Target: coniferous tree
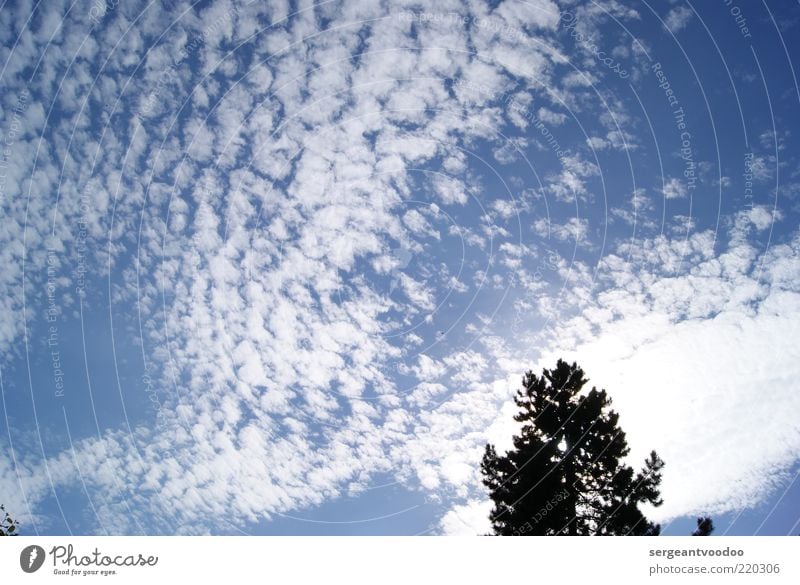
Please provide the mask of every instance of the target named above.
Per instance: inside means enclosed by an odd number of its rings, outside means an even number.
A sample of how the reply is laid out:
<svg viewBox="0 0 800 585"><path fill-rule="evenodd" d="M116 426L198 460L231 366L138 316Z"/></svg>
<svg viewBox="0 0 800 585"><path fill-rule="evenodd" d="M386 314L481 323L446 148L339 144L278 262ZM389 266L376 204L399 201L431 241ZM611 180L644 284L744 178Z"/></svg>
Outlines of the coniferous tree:
<svg viewBox="0 0 800 585"><path fill-rule="evenodd" d="M706 516L697 518L697 526L696 530L692 534L692 536L708 536L714 531L714 527L712 519Z"/></svg>
<svg viewBox="0 0 800 585"><path fill-rule="evenodd" d="M664 463L653 450L639 474L620 461L629 453L625 433L618 427L618 414L610 409L611 401L604 390L581 391L588 381L579 366L559 360L554 370L544 370L540 378L530 371L523 377L523 385L514 399L520 410L514 419L522 424L521 432L513 437L513 449L501 456L491 444L487 444L482 463L483 482L495 504L491 516L494 533L498 535L658 535L661 526L648 521L638 507L642 502L658 506L662 503L659 487Z"/></svg>
<svg viewBox="0 0 800 585"><path fill-rule="evenodd" d="M17 534L18 522L14 519L12 519L5 509L4 505L0 505L0 512L2 512L2 518L0 518L0 536L16 536Z"/></svg>

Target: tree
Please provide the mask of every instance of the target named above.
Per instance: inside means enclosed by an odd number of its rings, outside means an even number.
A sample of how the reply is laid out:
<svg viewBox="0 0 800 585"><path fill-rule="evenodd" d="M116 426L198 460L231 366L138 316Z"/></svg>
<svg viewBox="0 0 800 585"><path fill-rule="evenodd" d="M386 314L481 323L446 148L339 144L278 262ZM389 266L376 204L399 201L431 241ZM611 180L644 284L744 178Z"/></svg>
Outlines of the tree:
<svg viewBox="0 0 800 585"><path fill-rule="evenodd" d="M14 519L12 519L5 509L4 505L0 505L0 512L2 512L3 517L0 521L0 536L16 536L17 534L18 522Z"/></svg>
<svg viewBox="0 0 800 585"><path fill-rule="evenodd" d="M653 450L639 474L620 461L629 453L625 433L618 427L618 414L610 409L611 401L604 390L593 388L587 393L581 392L587 380L579 366L558 360L555 370L544 369L541 378L530 371L523 377L522 387L516 394L515 401L520 410L514 419L523 424L519 435L513 436L513 449L503 455L498 454L494 446L487 444L482 463L483 484L489 489L494 505L491 517L494 533L498 535L658 535L661 526L648 521L639 509L641 503L661 505L659 486L664 463Z"/></svg>
<svg viewBox="0 0 800 585"><path fill-rule="evenodd" d="M692 536L708 536L714 531L713 520L709 517L706 516L697 518L697 526L696 530L692 534Z"/></svg>

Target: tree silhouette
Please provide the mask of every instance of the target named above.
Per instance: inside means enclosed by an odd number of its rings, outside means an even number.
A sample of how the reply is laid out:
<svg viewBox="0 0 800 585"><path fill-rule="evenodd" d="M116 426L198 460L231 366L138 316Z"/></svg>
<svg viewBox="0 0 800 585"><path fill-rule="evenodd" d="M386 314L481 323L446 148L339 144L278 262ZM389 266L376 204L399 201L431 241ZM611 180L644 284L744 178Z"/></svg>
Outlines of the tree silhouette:
<svg viewBox="0 0 800 585"><path fill-rule="evenodd" d="M515 398L519 411L514 420L523 423L520 434L513 437L513 449L500 456L493 445L487 444L482 463L483 483L489 490L495 506L490 517L496 535L656 535L660 533L660 525L649 522L638 507L641 502L661 506L659 484L664 463L653 450L640 473L620 462L629 452L625 434L618 426L618 414L610 409L611 401L604 390L593 388L587 393L580 392L588 381L579 366L558 360L555 370L544 369L541 378L530 371L523 376L523 383Z"/></svg>
<svg viewBox="0 0 800 585"><path fill-rule="evenodd" d="M16 536L17 534L18 522L14 519L12 519L5 509L4 505L0 505L0 512L2 512L3 517L0 521L0 536Z"/></svg>
<svg viewBox="0 0 800 585"><path fill-rule="evenodd" d="M697 526L696 530L692 534L692 536L709 536L714 530L713 522L711 518L706 516L697 518Z"/></svg>

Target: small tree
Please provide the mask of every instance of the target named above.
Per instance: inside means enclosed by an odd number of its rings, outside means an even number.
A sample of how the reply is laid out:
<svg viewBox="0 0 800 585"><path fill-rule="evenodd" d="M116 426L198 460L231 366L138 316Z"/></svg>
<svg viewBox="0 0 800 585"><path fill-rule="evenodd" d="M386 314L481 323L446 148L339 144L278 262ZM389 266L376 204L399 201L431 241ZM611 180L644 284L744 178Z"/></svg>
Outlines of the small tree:
<svg viewBox="0 0 800 585"><path fill-rule="evenodd" d="M4 505L0 505L0 514L1 512L3 517L0 521L0 536L16 536L17 534L18 522L14 519L12 519L5 509Z"/></svg>
<svg viewBox="0 0 800 585"><path fill-rule="evenodd" d="M697 518L697 526L696 530L691 534L694 536L708 536L714 531L713 520L709 517L706 516Z"/></svg>
<svg viewBox="0 0 800 585"><path fill-rule="evenodd" d="M661 527L647 520L638 507L643 503L661 506L659 486L664 463L653 450L639 474L620 461L629 453L625 433L618 427L618 414L610 409L611 401L604 390L581 391L588 381L579 366L559 360L554 370L544 370L540 378L530 371L524 376L522 386L514 399L520 410L514 419L523 424L520 434L513 437L513 449L504 455L499 455L493 445L487 444L482 463L483 483L488 489L495 505L490 518L496 535L658 535Z"/></svg>

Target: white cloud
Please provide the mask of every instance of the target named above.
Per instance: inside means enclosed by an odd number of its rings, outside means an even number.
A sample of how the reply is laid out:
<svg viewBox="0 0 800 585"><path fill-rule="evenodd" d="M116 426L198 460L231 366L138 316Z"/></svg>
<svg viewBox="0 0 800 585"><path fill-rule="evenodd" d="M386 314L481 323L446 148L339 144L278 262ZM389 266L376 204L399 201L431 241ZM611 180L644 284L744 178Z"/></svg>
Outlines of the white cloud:
<svg viewBox="0 0 800 585"><path fill-rule="evenodd" d="M444 533L483 531L488 510L479 495L477 463L487 439L503 445L513 430L511 398L525 363L521 349L498 342L485 300L459 327L480 335L480 347L459 347L458 331L431 350L421 328L399 340L390 335L418 314L441 333L432 315L444 282L456 292L505 287L510 273L543 298L526 302L531 311L580 310L559 339L589 351L587 371L605 380L624 411L638 413L643 399L615 367L659 374L660 397L678 397L663 410L681 418L677 430L701 424L689 401L698 383L687 371L669 372L657 358L693 347L692 360L714 359L701 383L716 386L703 405L728 392L732 399L707 420L705 444L679 438L668 442L630 414L630 436L638 446L665 445L667 513L685 513L700 505L716 505L711 488L735 502L753 502L771 482L751 470L782 469L796 457L796 441L786 413L798 411L781 375L792 370L796 297L796 243L775 247L764 258L762 284L751 277L758 254L744 245L753 230L764 230L774 221L772 211L758 206L732 224L739 246L715 256L711 234L696 234L687 241L653 238L605 258L608 289L596 296L588 263L560 261L553 271L570 285L563 296L550 295L531 273L542 252L512 239L513 224L542 201L495 198L474 174L478 143L497 143L506 116L514 128L529 126L519 109L507 108L509 94L553 128L566 122L565 108L592 115L594 73L566 69L551 34L559 24L556 4L506 1L493 8L476 2L469 25L435 21L413 25L371 2L301 8L286 27L287 2L243 6L233 15L230 2L215 2L181 19L178 31L156 42L182 8L151 10L129 31L129 10L117 6L87 38L86 11L46 17L11 55L4 79L9 95L29 86L20 73L44 57L30 88L34 93L5 178L7 197L0 247L5 295L0 304L0 349L13 356L24 330L22 292L28 307L43 307L47 237L58 254L61 289L74 287L78 222L88 231L90 279L113 299L92 298L97 315L121 313L115 333L130 333L137 346L125 367L140 368L139 349L157 373L161 401L158 415L131 420L131 434L115 427L84 436L46 460L21 452L14 464L0 457L1 492L25 495L35 515L52 490L70 490L84 480L97 514L96 530L206 533L208 516L223 508L234 525L330 501L381 474L394 474L410 489L432 490L458 505L440 521ZM576 153L543 170L544 185L515 184L555 196L557 202L590 202L599 168ZM746 390L771 375L770 400L784 409L769 431L773 444L760 464L739 434L727 435L747 407L761 426L766 410ZM635 121L604 113L589 146L621 150ZM589 221L560 215L533 228L559 242L587 241ZM458 277L442 263L447 238L464 244L468 272ZM529 142L515 136L494 153L498 161L521 164ZM405 362L418 384L403 394L387 370ZM84 59L75 59L58 92L60 61L86 39ZM273 23L243 48L226 55L227 45L256 31L261 22ZM607 14L589 4L578 20L593 29ZM663 194L668 198L687 195L679 180L670 178ZM769 159L758 158L753 170L759 181L771 176ZM615 17L636 18L636 12L615 3L603 9ZM203 33L190 59L174 64L175 55ZM481 207L479 225L464 225L467 206ZM720 337L725 356L714 356L702 344ZM713 459L706 471L687 469L699 456ZM771 369L765 373L741 356L759 356ZM153 102L140 124L129 110ZM52 99L57 99L58 121L45 119ZM419 194L429 195L429 207L409 207ZM740 448L741 462L714 450ZM61 309L74 312L76 298L64 295ZM427 165L441 167L451 175L425 174ZM709 483L694 493L685 478ZM454 3L440 9L466 12L467 5ZM60 23L59 34L45 52L49 34ZM414 255L415 273L398 249ZM598 334L597 346L586 349L588 334ZM59 195L58 220L53 224L55 193ZM682 386L665 389L670 374ZM126 401L139 398L125 383ZM76 130L68 146L64 129Z"/></svg>
<svg viewBox="0 0 800 585"><path fill-rule="evenodd" d="M682 272L670 276L644 273L637 269L639 259L621 262L612 255L606 262L610 269L603 279L629 283L600 293L580 314L555 331L556 338L575 340L543 356L542 365L562 355L578 360L594 384L608 388L622 417L621 422L633 447L632 459L641 459L648 450L655 447L667 462L663 484L664 506L653 513L657 519L708 511L723 512L757 504L781 482L782 474L800 456L800 438L793 415L799 405L793 382L800 374L797 350L792 343L800 323L800 296L795 285L768 274L761 284L756 280L760 259L750 252L749 245L733 241L729 250L717 256L707 249L699 261L684 261ZM770 265L797 270L800 241L796 237L790 247L780 246L769 253ZM679 251L664 240L658 245L662 259ZM772 216L756 213L756 228L763 229ZM758 442L748 433L758 432ZM587 318L592 328L583 327Z"/></svg>
<svg viewBox="0 0 800 585"><path fill-rule="evenodd" d="M442 534L452 536L478 536L491 533L491 525L489 518L492 507L490 501L482 500L472 500L466 504L455 506L445 514L441 521L440 526Z"/></svg>
<svg viewBox="0 0 800 585"><path fill-rule="evenodd" d="M685 6L678 6L669 11L664 21L667 28L674 34L685 28L692 19L694 14L693 10Z"/></svg>
<svg viewBox="0 0 800 585"><path fill-rule="evenodd" d="M748 226L763 232L773 219L769 210L761 207L739 213L731 223L729 247L718 254L714 251L711 231L673 240L661 236L632 245L625 245L605 258L598 283L578 278L572 294L560 297L552 327L542 333L533 344L552 348L540 355L533 370L551 366L558 357L575 360L586 370L592 384L608 389L632 447L631 463L637 466L652 448L667 461L662 488L665 505L648 512L656 521L702 513L724 513L758 505L783 486L800 454L800 436L794 414L800 405L794 382L800 375L800 355L793 342L800 326L800 293L797 276L800 271L800 234L758 256L747 238ZM444 533L476 533L486 520L477 510L490 505L480 488L444 516L440 528ZM508 398L494 422L475 442L475 461L483 439L506 449L514 428L510 421L515 408ZM512 373L505 384L512 391L520 380ZM526 364L518 362L505 371L521 373Z"/></svg>
<svg viewBox="0 0 800 585"><path fill-rule="evenodd" d="M557 126L562 124L566 121L567 117L564 113L557 113L547 108L539 108L537 114L539 119L548 124Z"/></svg>
<svg viewBox="0 0 800 585"><path fill-rule="evenodd" d="M443 204L448 205L456 203L464 205L467 201L466 187L462 181L450 177L438 176L434 180L433 184L435 191L441 200Z"/></svg>
<svg viewBox="0 0 800 585"><path fill-rule="evenodd" d="M680 179L676 178L670 178L663 183L662 193L665 199L673 199L686 197L687 193L686 187Z"/></svg>
<svg viewBox="0 0 800 585"><path fill-rule="evenodd" d="M800 371L796 366L800 355L788 340L798 333L800 318L800 295L780 295L782 307L779 317L764 310L755 317L729 310L710 320L687 321L672 325L654 312L607 327L597 340L580 345L568 356L578 359L595 383L608 388L622 417L621 422L633 446L632 461L642 460L648 449L656 449L666 462L663 487L664 506L652 514L659 519L708 511L718 513L756 505L781 482L780 471L788 469L800 452L800 442L793 414L800 405L792 385ZM645 341L631 330L647 327L650 333ZM757 442L743 429L759 429ZM762 306L765 310L778 300L768 297Z"/></svg>
<svg viewBox="0 0 800 585"><path fill-rule="evenodd" d="M607 149L610 145L608 141L603 138L595 136L596 137L589 137L586 141L588 146L592 149L601 151Z"/></svg>
<svg viewBox="0 0 800 585"><path fill-rule="evenodd" d="M578 218L574 217L561 224L553 222L549 222L545 219L540 219L535 222L533 226L534 230L540 237L544 238L553 237L557 240L574 242L584 244L588 244L587 240L588 232L588 221L584 218Z"/></svg>

